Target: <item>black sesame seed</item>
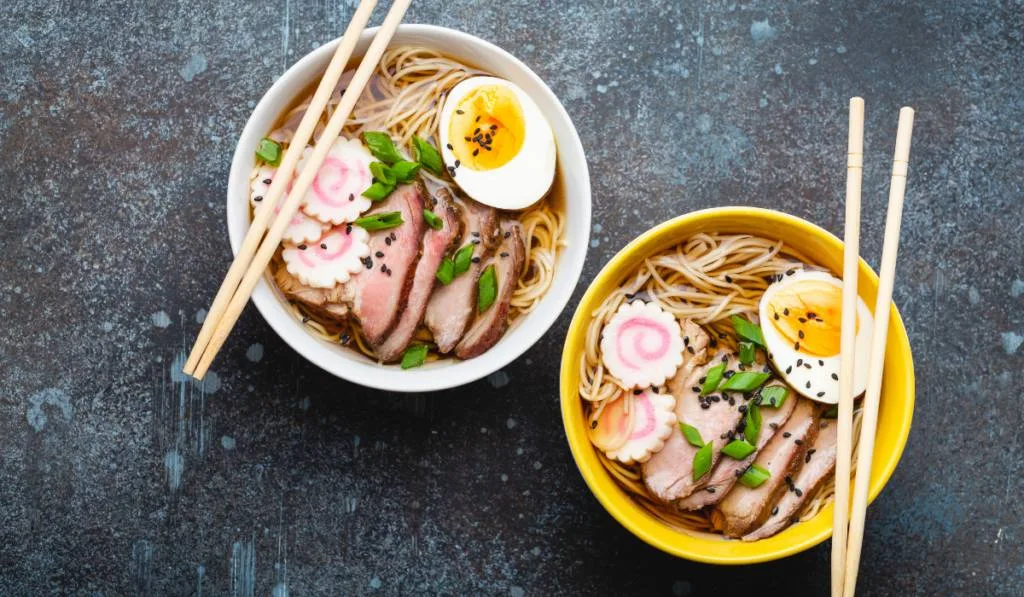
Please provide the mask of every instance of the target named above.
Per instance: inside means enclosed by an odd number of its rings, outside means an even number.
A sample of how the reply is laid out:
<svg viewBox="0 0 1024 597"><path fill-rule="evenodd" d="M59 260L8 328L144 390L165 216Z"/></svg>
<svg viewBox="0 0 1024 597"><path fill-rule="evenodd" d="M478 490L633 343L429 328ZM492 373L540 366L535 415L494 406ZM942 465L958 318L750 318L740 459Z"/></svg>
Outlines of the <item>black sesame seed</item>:
<svg viewBox="0 0 1024 597"><path fill-rule="evenodd" d="M812 364L809 362L805 363L804 364L804 368L809 370L812 369Z"/></svg>
<svg viewBox="0 0 1024 597"><path fill-rule="evenodd" d="M808 319L801 317L797 320L801 323L806 323Z"/></svg>
<svg viewBox="0 0 1024 597"><path fill-rule="evenodd" d="M454 163L454 167L457 168L458 168L461 164L460 160L456 159Z"/></svg>
<svg viewBox="0 0 1024 597"><path fill-rule="evenodd" d="M392 240L397 240L397 237L395 232L393 232L389 235Z"/></svg>
<svg viewBox="0 0 1024 597"><path fill-rule="evenodd" d="M352 229L352 225L350 224L349 223L346 227L346 234L351 234Z"/></svg>
<svg viewBox="0 0 1024 597"><path fill-rule="evenodd" d="M253 198L255 202L260 202L263 200L263 196L257 196Z"/></svg>
<svg viewBox="0 0 1024 597"><path fill-rule="evenodd" d="M298 249L303 250L303 251L308 249L306 248L308 248L306 244L300 244L299 246L298 244Z"/></svg>
<svg viewBox="0 0 1024 597"><path fill-rule="evenodd" d="M447 149L452 150L453 150L453 146L449 143L450 144L446 144Z"/></svg>
<svg viewBox="0 0 1024 597"><path fill-rule="evenodd" d="M723 378L728 379L735 375L735 372L730 370L726 370L728 371L723 372ZM742 363L739 367L743 367Z"/></svg>
<svg viewBox="0 0 1024 597"><path fill-rule="evenodd" d="M794 344L794 350L799 351L800 347L800 345L799 341L796 341Z"/></svg>
<svg viewBox="0 0 1024 597"><path fill-rule="evenodd" d="M789 432L784 432L783 435L784 438L788 438L791 437L791 433Z"/></svg>
<svg viewBox="0 0 1024 597"><path fill-rule="evenodd" d="M803 493L799 488L794 488L794 491L797 496L798 497L802 497Z"/></svg>
<svg viewBox="0 0 1024 597"><path fill-rule="evenodd" d="M797 446L803 445L803 440L801 439L795 439L794 442Z"/></svg>
<svg viewBox="0 0 1024 597"><path fill-rule="evenodd" d="M723 354L721 360L721 362L726 363L728 362L729 356L728 354Z"/></svg>
<svg viewBox="0 0 1024 597"><path fill-rule="evenodd" d="M787 375L791 373L792 369L792 366L790 366L786 368L785 372Z"/></svg>
<svg viewBox="0 0 1024 597"><path fill-rule="evenodd" d="M310 321L310 317L306 316L303 316L302 321L303 324L305 324L309 322Z"/></svg>
<svg viewBox="0 0 1024 597"><path fill-rule="evenodd" d="M475 237L480 237L480 232L478 231L473 231L472 230L471 235Z"/></svg>
<svg viewBox="0 0 1024 597"><path fill-rule="evenodd" d="M710 408L710 405L707 403L701 403L701 408L706 410Z"/></svg>
<svg viewBox="0 0 1024 597"><path fill-rule="evenodd" d="M774 311L773 316L775 320L779 320L780 318L777 312L775 312Z"/></svg>
<svg viewBox="0 0 1024 597"><path fill-rule="evenodd" d="M691 391L698 393L702 390L701 389L699 386L692 386L691 389Z"/></svg>
<svg viewBox="0 0 1024 597"><path fill-rule="evenodd" d="M772 422L770 422L769 425L772 429L777 429L778 427L778 423Z"/></svg>
<svg viewBox="0 0 1024 597"><path fill-rule="evenodd" d="M480 118L479 114L477 117L476 115L475 122L479 122Z"/></svg>
<svg viewBox="0 0 1024 597"><path fill-rule="evenodd" d="M506 231L504 234L504 238L508 239L511 235L511 231ZM632 298L631 296L630 298Z"/></svg>
<svg viewBox="0 0 1024 597"><path fill-rule="evenodd" d="M687 346L686 349L690 354L695 354L695 352L692 346Z"/></svg>
<svg viewBox="0 0 1024 597"><path fill-rule="evenodd" d="M386 237L385 240L385 244L389 246L391 245L392 241L390 237Z"/></svg>
<svg viewBox="0 0 1024 597"><path fill-rule="evenodd" d="M348 344L350 337L346 334L342 334L339 339L341 344Z"/></svg>
<svg viewBox="0 0 1024 597"><path fill-rule="evenodd" d="M800 339L804 339L805 337L805 335L803 331L802 330L798 330L798 336Z"/></svg>
<svg viewBox="0 0 1024 597"><path fill-rule="evenodd" d="M460 115L464 114L464 111L460 109L458 109L457 108L456 113Z"/></svg>
<svg viewBox="0 0 1024 597"><path fill-rule="evenodd" d="M735 400L731 395L728 400L728 401L731 406L735 406Z"/></svg>
<svg viewBox="0 0 1024 597"><path fill-rule="evenodd" d="M742 476L742 474L746 471L739 469L738 469L734 471L735 476L738 477Z"/></svg>
<svg viewBox="0 0 1024 597"><path fill-rule="evenodd" d="M321 249L327 250L327 246L326 243L321 243L320 245Z"/></svg>
<svg viewBox="0 0 1024 597"><path fill-rule="evenodd" d="M789 316L789 312L788 308L784 308L783 313L785 316Z"/></svg>
<svg viewBox="0 0 1024 597"><path fill-rule="evenodd" d="M718 343L716 339L714 338L710 338L709 343L709 345L713 348L717 347L718 345Z"/></svg>
<svg viewBox="0 0 1024 597"><path fill-rule="evenodd" d="M741 413L746 413L747 411L747 406L745 405L740 405L737 410Z"/></svg>
<svg viewBox="0 0 1024 597"><path fill-rule="evenodd" d="M478 155L479 153L479 149L474 149L474 150L472 154L474 157Z"/></svg>
<svg viewBox="0 0 1024 597"><path fill-rule="evenodd" d="M688 346L690 341L688 336L684 336L683 340L684 346Z"/></svg>
<svg viewBox="0 0 1024 597"><path fill-rule="evenodd" d="M384 253L380 251L377 251L374 255L378 258L382 258L384 257Z"/></svg>
<svg viewBox="0 0 1024 597"><path fill-rule="evenodd" d="M723 332L719 332L718 334L718 338L723 339L727 338L728 335L727 334Z"/></svg>
<svg viewBox="0 0 1024 597"><path fill-rule="evenodd" d="M811 388L811 383L812 382L808 381L806 383L806 388L809 389Z"/></svg>
<svg viewBox="0 0 1024 597"><path fill-rule="evenodd" d="M480 128L479 127L474 130L474 134L478 134L480 132Z"/></svg>
<svg viewBox="0 0 1024 597"><path fill-rule="evenodd" d="M728 275L725 275L724 277L727 283L732 283L733 281L732 277Z"/></svg>
<svg viewBox="0 0 1024 597"><path fill-rule="evenodd" d="M825 392L823 391L821 391L817 393L817 397L823 397L825 394Z"/></svg>
<svg viewBox="0 0 1024 597"><path fill-rule="evenodd" d="M263 183L268 185L272 183L272 179L270 178L265 178L267 179L263 179Z"/></svg>
<svg viewBox="0 0 1024 597"><path fill-rule="evenodd" d="M785 476L784 480L787 485L792 486L793 482L791 476L787 475L788 476Z"/></svg>
<svg viewBox="0 0 1024 597"><path fill-rule="evenodd" d="M596 429L598 425L598 420L594 419L595 420L592 420L590 425L591 429Z"/></svg>
<svg viewBox="0 0 1024 597"><path fill-rule="evenodd" d="M824 361L820 359L818 361L819 366L824 366Z"/></svg>
<svg viewBox="0 0 1024 597"><path fill-rule="evenodd" d="M799 357L796 363L796 366L799 367L803 365L803 359Z"/></svg>
<svg viewBox="0 0 1024 597"><path fill-rule="evenodd" d="M715 493L716 489L713 487L707 487L706 490L708 493L713 494Z"/></svg>
<svg viewBox="0 0 1024 597"><path fill-rule="evenodd" d="M382 264L380 270L382 273L386 273L387 272L387 268L386 265Z"/></svg>
<svg viewBox="0 0 1024 597"><path fill-rule="evenodd" d="M832 373L831 376L832 379L838 381L838 376L836 373Z"/></svg>
<svg viewBox="0 0 1024 597"><path fill-rule="evenodd" d="M812 312L807 312L806 314L808 319L813 320L816 318L816 313Z"/></svg>
<svg viewBox="0 0 1024 597"><path fill-rule="evenodd" d="M506 258L510 255L509 254L508 252L501 252L499 257Z"/></svg>
<svg viewBox="0 0 1024 597"><path fill-rule="evenodd" d="M772 517L773 516L777 515L779 511L779 507L777 506L778 505L774 506L771 512Z"/></svg>
<svg viewBox="0 0 1024 597"><path fill-rule="evenodd" d="M639 389L634 389L633 392L634 395L639 395L643 393L643 390Z"/></svg>
<svg viewBox="0 0 1024 597"><path fill-rule="evenodd" d="M470 260L474 263L478 263L481 261L480 257L476 256L475 256Z"/></svg>
<svg viewBox="0 0 1024 597"><path fill-rule="evenodd" d="M713 395L708 397L711 402L716 402L716 403L720 401L720 397L717 395Z"/></svg>

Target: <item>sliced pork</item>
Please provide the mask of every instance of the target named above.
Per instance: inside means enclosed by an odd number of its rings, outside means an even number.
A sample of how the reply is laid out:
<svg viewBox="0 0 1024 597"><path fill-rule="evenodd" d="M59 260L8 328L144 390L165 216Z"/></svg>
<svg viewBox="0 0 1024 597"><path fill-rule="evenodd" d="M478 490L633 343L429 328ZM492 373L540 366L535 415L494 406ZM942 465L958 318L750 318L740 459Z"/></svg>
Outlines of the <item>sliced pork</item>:
<svg viewBox="0 0 1024 597"><path fill-rule="evenodd" d="M394 228L370 232L370 254L364 260L367 269L356 276L347 284L352 298L352 312L358 318L367 341L374 346L381 345L400 317L410 292L424 234L423 208L428 195L421 181L400 186L385 199L377 203L368 215L399 211L404 223Z"/></svg>
<svg viewBox="0 0 1024 597"><path fill-rule="evenodd" d="M329 289L321 288L314 288L303 284L282 265L274 274L276 284L289 300L302 304L313 314L324 319L341 323L348 317L350 309L348 304L349 298L345 287L341 284Z"/></svg>
<svg viewBox="0 0 1024 597"><path fill-rule="evenodd" d="M505 221L500 226L502 241L489 263L494 265L497 282L497 295L494 302L486 311L478 314L472 324L456 347L455 352L460 359L468 359L480 355L496 343L504 334L508 326L508 316L512 294L515 290L525 259L525 248L522 229L517 221Z"/></svg>
<svg viewBox="0 0 1024 597"><path fill-rule="evenodd" d="M772 508L764 524L752 532L743 536L743 541L754 541L772 536L788 526L792 518L796 514L820 483L828 478L834 469L836 457L837 425L834 420L820 419L818 423L818 435L804 455L803 463L799 471L788 486L787 490Z"/></svg>
<svg viewBox="0 0 1024 597"><path fill-rule="evenodd" d="M717 392L704 397L700 396L701 385L711 367L724 363L727 371L736 371L738 363L736 354L721 348L707 359L711 340L707 333L690 320L683 322L684 346L684 361L673 379L668 382L668 389L676 399L676 413L678 421L696 427L704 442L713 444L712 465L720 458L722 448L728 443L729 433L735 430L745 411L747 402L742 394ZM661 500L668 502L687 497L701 486L702 480L693 480L693 460L698 448L688 442L678 427L666 442L662 450L652 456L643 466L644 481L651 494Z"/></svg>
<svg viewBox="0 0 1024 597"><path fill-rule="evenodd" d="M726 457L722 458L713 469L707 482L697 491L677 503L678 507L683 510L696 510L709 505L713 505L723 500L740 476L756 459L758 452L755 452L742 461ZM756 446L758 451L762 450L769 441L786 422L794 411L797 400L795 392L789 389L790 397L778 408L761 407L762 425ZM725 439L730 442L734 436L742 438L742 434L730 434ZM778 385L785 387L781 382L770 382L765 387Z"/></svg>
<svg viewBox="0 0 1024 597"><path fill-rule="evenodd" d="M400 358L413 337L417 328L422 320L437 280L436 275L440 263L461 231L461 223L458 209L451 194L447 188L440 188L429 200L429 207L442 221L441 229L428 228L424 234L422 254L416 266L412 284L405 306L395 326L380 345L374 347L378 358L386 363Z"/></svg>
<svg viewBox="0 0 1024 597"><path fill-rule="evenodd" d="M499 240L497 211L471 200L457 201L462 213L464 236L456 243L460 247L470 243L475 246L470 269L446 285L438 284L429 300L424 319L440 352L447 353L454 349L464 334L476 310L476 302L478 279L484 268L484 264Z"/></svg>
<svg viewBox="0 0 1024 597"><path fill-rule="evenodd" d="M786 423L777 432L755 459L755 464L769 472L770 477L757 488L750 488L737 483L712 513L711 518L715 527L729 537L740 537L762 524L769 515L771 506L792 481L792 476L800 466L809 443L814 441L818 430L817 407L813 401L792 396L787 401L792 400L798 402Z"/></svg>

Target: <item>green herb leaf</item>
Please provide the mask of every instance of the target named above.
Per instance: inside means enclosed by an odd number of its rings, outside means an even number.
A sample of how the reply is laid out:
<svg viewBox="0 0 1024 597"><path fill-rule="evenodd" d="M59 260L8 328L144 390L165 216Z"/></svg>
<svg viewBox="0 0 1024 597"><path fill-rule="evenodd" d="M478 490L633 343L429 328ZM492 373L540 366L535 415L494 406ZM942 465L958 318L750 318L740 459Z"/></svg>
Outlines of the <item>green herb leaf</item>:
<svg viewBox="0 0 1024 597"><path fill-rule="evenodd" d="M489 265L480 276L478 283L478 311L482 313L488 309L495 301L497 293L497 280L495 270L493 265Z"/></svg>
<svg viewBox="0 0 1024 597"><path fill-rule="evenodd" d="M469 268L472 260L474 249L474 245L468 244L459 249L455 254L454 259L454 272L456 276L466 272Z"/></svg>
<svg viewBox="0 0 1024 597"><path fill-rule="evenodd" d="M397 178L394 172L385 164L381 162L372 162L369 167L371 173L375 179L379 182L392 187L396 184Z"/></svg>
<svg viewBox="0 0 1024 597"><path fill-rule="evenodd" d="M823 412L821 416L828 419L838 419L838 405L834 405L829 408Z"/></svg>
<svg viewBox="0 0 1024 597"><path fill-rule="evenodd" d="M398 182L409 182L415 178L421 166L419 163L404 160L395 163L390 167L396 177Z"/></svg>
<svg viewBox="0 0 1024 597"><path fill-rule="evenodd" d="M455 278L455 265L452 259L448 257L445 257L440 264L436 273L436 277L442 284L447 285Z"/></svg>
<svg viewBox="0 0 1024 597"><path fill-rule="evenodd" d="M432 172L437 175L441 174L443 170L442 157L436 148L426 141L415 135L412 140L414 155L415 160Z"/></svg>
<svg viewBox="0 0 1024 597"><path fill-rule="evenodd" d="M742 364L749 365L754 362L755 358L756 348L752 342L739 342L739 359Z"/></svg>
<svg viewBox="0 0 1024 597"><path fill-rule="evenodd" d="M759 487L761 485L771 477L770 472L763 468L756 465L749 466L739 479L739 482L745 486L752 489Z"/></svg>
<svg viewBox="0 0 1024 597"><path fill-rule="evenodd" d="M747 340L763 348L766 346L762 331L760 327L741 317L733 314L730 319L737 334L740 338Z"/></svg>
<svg viewBox="0 0 1024 597"><path fill-rule="evenodd" d="M769 386L762 388L760 395L761 397L759 403L762 406L777 408L782 406L788 396L789 391L784 386Z"/></svg>
<svg viewBox="0 0 1024 597"><path fill-rule="evenodd" d="M746 440L752 445L756 445L762 425L762 417L758 405L751 401L747 406L746 420L743 433Z"/></svg>
<svg viewBox="0 0 1024 597"><path fill-rule="evenodd" d="M396 162L404 160L404 158L395 146L392 140L388 134L383 132L365 132L362 136L364 142L376 159L390 165Z"/></svg>
<svg viewBox="0 0 1024 597"><path fill-rule="evenodd" d="M436 230L441 230L443 227L443 220L433 212L427 209L424 209L423 212L424 219L428 226Z"/></svg>
<svg viewBox="0 0 1024 597"><path fill-rule="evenodd" d="M693 467L692 478L695 482L708 473L711 468L712 462L713 441L706 444L697 451L693 459Z"/></svg>
<svg viewBox="0 0 1024 597"><path fill-rule="evenodd" d="M390 212L365 216L354 221L353 224L361 227L368 231L380 230L393 228L402 224L403 220L399 211Z"/></svg>
<svg viewBox="0 0 1024 597"><path fill-rule="evenodd" d="M418 367L424 364L428 351L427 345L423 344L413 344L405 350L401 363L401 369L408 369Z"/></svg>
<svg viewBox="0 0 1024 597"><path fill-rule="evenodd" d="M716 390L718 387L723 377L725 369L725 364L722 363L709 369L701 388L700 396L704 396Z"/></svg>
<svg viewBox="0 0 1024 597"><path fill-rule="evenodd" d="M735 374L728 379L721 385L720 390L725 391L751 392L760 386L771 377L771 373L757 372L751 372L739 372Z"/></svg>
<svg viewBox="0 0 1024 597"><path fill-rule="evenodd" d="M279 166L282 155L282 149L281 145L269 138L263 138L259 143L255 152L256 156L261 159L269 165L274 166Z"/></svg>
<svg viewBox="0 0 1024 597"><path fill-rule="evenodd" d="M738 439L732 441L724 447L722 451L727 455L736 460L742 460L751 454L756 450L755 446L748 442L742 439Z"/></svg>
<svg viewBox="0 0 1024 597"><path fill-rule="evenodd" d="M692 426L685 423L679 422L680 428L686 440L692 445L699 448L703 447L705 445L700 434L699 430Z"/></svg>
<svg viewBox="0 0 1024 597"><path fill-rule="evenodd" d="M361 194L372 201L376 202L384 199L394 190L394 186L379 182L375 182L371 184L372 185Z"/></svg>

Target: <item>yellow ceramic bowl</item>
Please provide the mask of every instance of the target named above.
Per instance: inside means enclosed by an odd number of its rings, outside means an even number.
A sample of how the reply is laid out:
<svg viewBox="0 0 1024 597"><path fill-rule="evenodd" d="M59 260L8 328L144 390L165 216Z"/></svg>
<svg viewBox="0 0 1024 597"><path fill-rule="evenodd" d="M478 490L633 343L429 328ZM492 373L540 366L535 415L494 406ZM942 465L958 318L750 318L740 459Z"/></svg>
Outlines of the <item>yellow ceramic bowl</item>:
<svg viewBox="0 0 1024 597"><path fill-rule="evenodd" d="M587 290L574 315L563 351L561 371L561 401L563 420L571 450L579 469L590 489L610 514L640 539L670 554L690 560L718 564L748 564L770 561L797 553L818 544L831 536L833 509L830 504L810 521L793 525L774 537L751 543L688 535L668 527L639 506L621 489L599 461L596 450L589 441L582 402L578 395L579 365L584 348L585 332L593 310L646 258L701 232L746 233L781 240L836 273L842 271L842 242L823 229L802 219L775 211L742 207L726 207L695 212L672 219L646 232L623 249L607 264ZM914 401L914 380L912 356L907 334L895 305L891 312L875 452L870 481L870 500L877 496L892 474L902 453L910 430ZM860 265L859 294L870 307L875 304L878 281L876 275L863 260Z"/></svg>

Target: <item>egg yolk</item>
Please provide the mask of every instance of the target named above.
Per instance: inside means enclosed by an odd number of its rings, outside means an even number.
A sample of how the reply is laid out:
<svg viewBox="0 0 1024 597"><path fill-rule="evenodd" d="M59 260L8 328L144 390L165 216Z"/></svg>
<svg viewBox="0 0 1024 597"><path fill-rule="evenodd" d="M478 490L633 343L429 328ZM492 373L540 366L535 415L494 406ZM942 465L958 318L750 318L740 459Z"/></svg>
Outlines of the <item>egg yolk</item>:
<svg viewBox="0 0 1024 597"><path fill-rule="evenodd" d="M772 321L765 323L775 327L782 336L791 343L796 351L815 356L834 356L840 352L842 301L841 288L823 281L804 281L780 290L773 295L769 303L769 313Z"/></svg>
<svg viewBox="0 0 1024 597"><path fill-rule="evenodd" d="M525 134L525 125L520 104L512 88L496 85L484 85L476 88L459 101L451 117L448 134L451 152L460 162L460 166L480 171L495 169L509 162L520 151Z"/></svg>

